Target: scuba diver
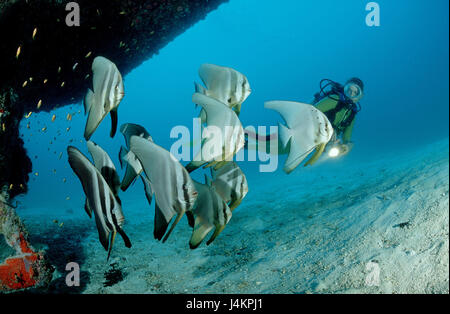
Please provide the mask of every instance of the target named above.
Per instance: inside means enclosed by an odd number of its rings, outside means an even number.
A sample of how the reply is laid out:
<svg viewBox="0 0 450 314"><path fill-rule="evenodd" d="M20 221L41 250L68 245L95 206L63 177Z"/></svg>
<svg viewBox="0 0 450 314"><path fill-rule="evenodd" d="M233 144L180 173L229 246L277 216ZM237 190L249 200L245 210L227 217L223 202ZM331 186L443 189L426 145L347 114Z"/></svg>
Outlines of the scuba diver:
<svg viewBox="0 0 450 314"><path fill-rule="evenodd" d="M285 126L281 125L278 133L263 135L247 130L245 132L246 139L245 150L262 150L271 154L288 155L284 170L288 173L294 170L308 154L312 156L304 165L313 165L327 148L328 156L333 158L347 154L352 147L351 137L357 113L361 110L359 102L363 96L364 83L358 78L351 78L343 85L328 79L323 79L320 83L320 91L316 93L312 105L286 101L274 101L265 103L265 108L277 110L286 122ZM318 128L318 132L310 132ZM311 155L314 149L315 153Z"/></svg>
<svg viewBox="0 0 450 314"><path fill-rule="evenodd" d="M320 91L314 95L313 105L327 116L334 129L333 139L329 142L335 147L334 157L348 153L352 147L351 137L357 113L362 109L359 103L363 96L364 88L363 81L356 77L350 79L343 85L328 79L323 79L320 83Z"/></svg>

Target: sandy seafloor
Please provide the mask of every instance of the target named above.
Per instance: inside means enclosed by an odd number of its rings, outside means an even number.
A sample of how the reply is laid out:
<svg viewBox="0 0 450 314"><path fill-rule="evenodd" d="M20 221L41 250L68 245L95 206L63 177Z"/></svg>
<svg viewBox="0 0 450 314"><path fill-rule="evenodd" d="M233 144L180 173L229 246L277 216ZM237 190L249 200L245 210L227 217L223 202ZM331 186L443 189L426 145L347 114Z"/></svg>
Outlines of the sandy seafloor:
<svg viewBox="0 0 450 314"><path fill-rule="evenodd" d="M449 293L449 145L447 139L409 152L395 153L360 163L325 164L299 170L288 176L280 170L267 182L250 178L250 192L240 207L234 212L230 223L211 246L203 244L196 250L189 250L188 243L191 231L184 218L164 245L153 239L153 209L150 210L143 194L121 194L127 222L125 228L134 245L131 249L125 248L121 239L117 238L110 261L106 263L106 253L99 243L94 221L89 220L82 207L68 210L29 208L18 210L28 227L35 247L47 248L50 259L57 268L51 286L44 292L107 293ZM72 261L79 262L82 272L80 288L68 288L65 284L65 264ZM112 262L123 272L123 280L110 287L104 287L105 274ZM61 227L54 223L54 219L65 224ZM379 282L374 276L379 266ZM81 205L83 201L81 194L76 204Z"/></svg>

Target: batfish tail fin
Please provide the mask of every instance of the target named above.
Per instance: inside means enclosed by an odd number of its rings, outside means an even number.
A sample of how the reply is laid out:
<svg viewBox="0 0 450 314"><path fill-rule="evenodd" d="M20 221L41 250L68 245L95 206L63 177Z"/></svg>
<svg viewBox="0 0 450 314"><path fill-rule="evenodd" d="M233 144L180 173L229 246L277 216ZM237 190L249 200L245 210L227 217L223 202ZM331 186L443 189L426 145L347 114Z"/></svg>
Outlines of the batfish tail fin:
<svg viewBox="0 0 450 314"><path fill-rule="evenodd" d="M129 238L123 230L122 228L118 228L118 233L120 234L124 241L124 243L127 248L131 248L132 245L130 240Z"/></svg>

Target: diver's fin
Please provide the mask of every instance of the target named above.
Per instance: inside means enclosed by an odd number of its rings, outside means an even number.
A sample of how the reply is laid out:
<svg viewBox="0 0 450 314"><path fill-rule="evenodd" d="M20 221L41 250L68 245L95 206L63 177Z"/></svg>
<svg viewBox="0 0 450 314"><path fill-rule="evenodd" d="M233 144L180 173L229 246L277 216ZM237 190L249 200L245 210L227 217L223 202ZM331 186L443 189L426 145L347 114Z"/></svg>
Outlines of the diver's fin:
<svg viewBox="0 0 450 314"><path fill-rule="evenodd" d="M111 129L110 136L112 139L115 135L117 130L118 118L117 108L114 109L110 111L111 121Z"/></svg>
<svg viewBox="0 0 450 314"><path fill-rule="evenodd" d="M311 158L306 162L304 166L313 165L319 158L323 152L325 148L326 144L327 143L322 143L317 146L316 147L315 152Z"/></svg>

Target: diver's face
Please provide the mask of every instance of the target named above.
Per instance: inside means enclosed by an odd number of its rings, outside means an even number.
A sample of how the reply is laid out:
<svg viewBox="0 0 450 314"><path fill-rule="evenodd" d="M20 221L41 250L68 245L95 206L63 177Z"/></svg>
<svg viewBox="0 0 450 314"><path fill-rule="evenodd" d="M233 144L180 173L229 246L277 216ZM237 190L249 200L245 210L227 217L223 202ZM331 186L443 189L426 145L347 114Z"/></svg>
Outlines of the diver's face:
<svg viewBox="0 0 450 314"><path fill-rule="evenodd" d="M353 83L348 83L344 88L345 95L349 98L354 102L356 102L360 101L363 95L362 91L358 85Z"/></svg>

